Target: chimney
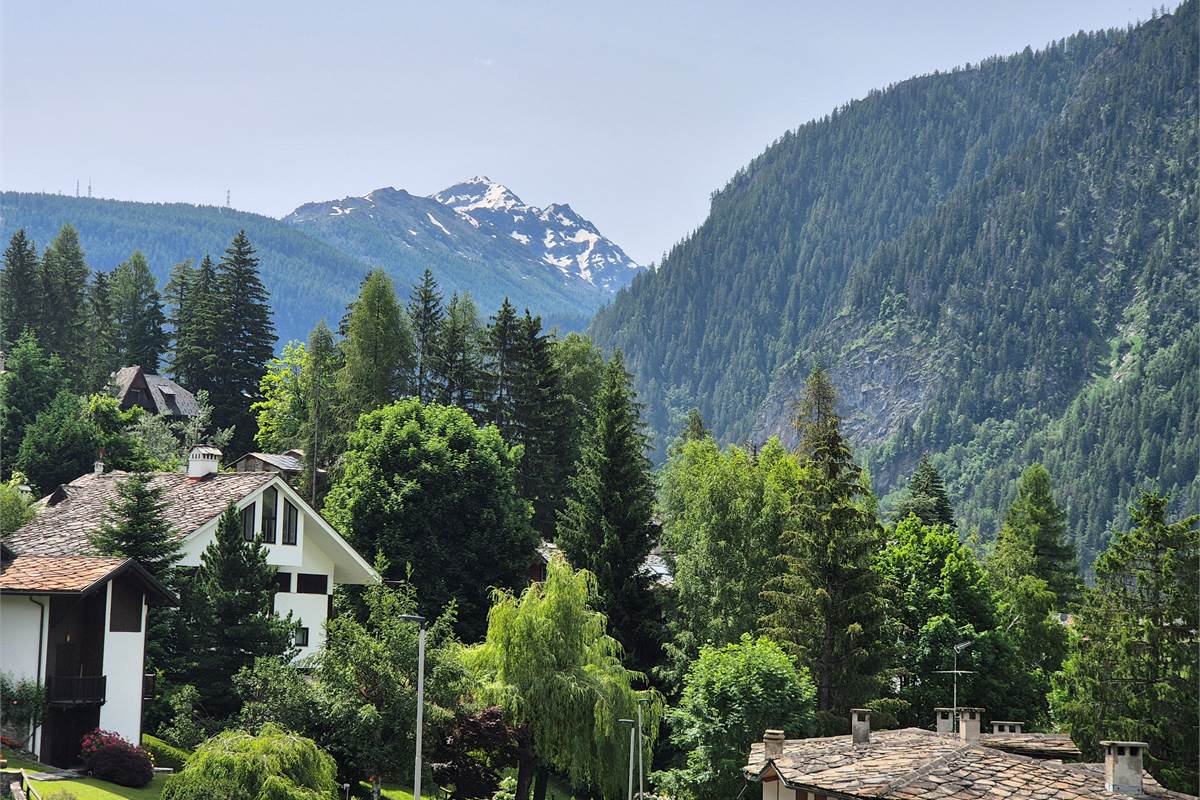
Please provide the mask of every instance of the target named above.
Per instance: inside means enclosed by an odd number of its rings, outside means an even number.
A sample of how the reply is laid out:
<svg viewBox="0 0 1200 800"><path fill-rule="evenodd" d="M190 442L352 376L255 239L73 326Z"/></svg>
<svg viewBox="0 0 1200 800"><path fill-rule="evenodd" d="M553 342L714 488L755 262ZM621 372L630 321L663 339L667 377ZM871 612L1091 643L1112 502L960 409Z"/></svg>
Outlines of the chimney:
<svg viewBox="0 0 1200 800"><path fill-rule="evenodd" d="M982 715L985 709L976 707L959 707L959 737L961 741L968 743L978 741L980 734Z"/></svg>
<svg viewBox="0 0 1200 800"><path fill-rule="evenodd" d="M187 469L188 478L194 480L202 480L218 472L221 451L215 447L203 446L196 446L189 454Z"/></svg>
<svg viewBox="0 0 1200 800"><path fill-rule="evenodd" d="M764 759L779 758L782 754L784 739L784 731L775 729L769 729L765 731L763 739L764 747Z"/></svg>
<svg viewBox="0 0 1200 800"><path fill-rule="evenodd" d="M852 741L854 745L866 745L870 743L870 717L871 713L870 709L857 708L851 710Z"/></svg>
<svg viewBox="0 0 1200 800"><path fill-rule="evenodd" d="M935 707L936 732L941 733L954 733L954 708Z"/></svg>
<svg viewBox="0 0 1200 800"><path fill-rule="evenodd" d="M1100 745L1104 748L1105 755L1104 768L1106 790L1139 796L1143 794L1143 754L1148 745L1144 742L1122 741L1101 741Z"/></svg>
<svg viewBox="0 0 1200 800"><path fill-rule="evenodd" d="M994 721L992 723L992 734L1019 734L1023 733L1023 727L1025 723L1022 721Z"/></svg>
<svg viewBox="0 0 1200 800"><path fill-rule="evenodd" d="M102 475L105 470L105 465L103 459L97 459L93 465L93 475Z"/></svg>

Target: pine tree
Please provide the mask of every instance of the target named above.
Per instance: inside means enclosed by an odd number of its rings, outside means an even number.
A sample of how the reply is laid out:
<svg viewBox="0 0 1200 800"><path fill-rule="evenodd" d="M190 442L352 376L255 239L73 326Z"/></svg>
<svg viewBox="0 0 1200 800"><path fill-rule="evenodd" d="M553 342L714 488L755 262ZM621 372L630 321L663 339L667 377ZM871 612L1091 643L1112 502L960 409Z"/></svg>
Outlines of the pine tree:
<svg viewBox="0 0 1200 800"><path fill-rule="evenodd" d="M333 463L341 449L342 433L338 428L336 375L339 365L339 354L331 331L322 319L311 333L308 342L305 369L301 377L308 404L308 418L302 428L305 441L305 467L304 482L309 502L315 506L321 488L318 479L321 471Z"/></svg>
<svg viewBox="0 0 1200 800"><path fill-rule="evenodd" d="M155 484L153 475L148 473L134 473L117 484L117 497L110 501L107 515L101 527L91 538L92 546L102 555L122 556L136 560L161 582L168 586L174 585L174 568L182 556L179 543L174 536L174 531L166 516L167 505L164 499L165 485Z"/></svg>
<svg viewBox="0 0 1200 800"><path fill-rule="evenodd" d="M1100 739L1148 741L1146 768L1165 786L1194 795L1200 786L1197 775L1198 746L1195 724L1200 708L1196 669L1200 612L1197 577L1200 572L1200 515L1168 522L1168 499L1157 492L1144 492L1130 510L1133 529L1117 533L1095 565L1096 583L1080 606L1073 627L1069 654L1061 672L1055 676L1051 702L1055 719L1062 722L1087 756L1098 757Z"/></svg>
<svg viewBox="0 0 1200 800"><path fill-rule="evenodd" d="M436 386L443 370L439 357L441 353L439 337L445 312L442 305L442 297L430 270L425 269L421 283L415 286L411 294L408 313L411 321L416 355L416 371L415 388L416 396L425 403L435 398Z"/></svg>
<svg viewBox="0 0 1200 800"><path fill-rule="evenodd" d="M202 707L209 717L224 719L235 713L239 705L232 679L241 668L251 666L257 657L283 655L288 649L293 625L290 618L282 619L273 614L274 577L277 571L267 561L265 548L259 542L247 542L243 537L239 513L231 503L221 516L214 539L202 553L200 566L186 588L190 595L184 602L185 613L194 617L186 624L190 640L185 644L192 660L184 680L200 690Z"/></svg>
<svg viewBox="0 0 1200 800"><path fill-rule="evenodd" d="M156 281L144 256L140 251L135 251L129 259L116 267L111 274L110 293L112 311L117 337L118 360L122 366L141 365L147 372L157 373L160 359L167 347L168 338L164 328L166 320Z"/></svg>
<svg viewBox="0 0 1200 800"><path fill-rule="evenodd" d="M1058 599L1060 610L1067 610L1077 601L1081 587L1074 548L1067 535L1066 515L1054 499L1051 477L1043 465L1036 463L1026 469L1019 479L1016 496L1009 508L997 540L991 564L1001 583L1016 579L1023 575L1032 575L1043 580Z"/></svg>
<svg viewBox="0 0 1200 800"><path fill-rule="evenodd" d="M641 568L653 544L653 485L646 438L638 404L619 350L609 361L595 403L596 410L587 432L577 472L571 479L564 508L559 512L556 541L573 566L589 570L596 576L601 610L607 614L614 633L630 653L632 661L642 667L654 662L657 647L653 619L653 602L647 577Z"/></svg>
<svg viewBox="0 0 1200 800"><path fill-rule="evenodd" d="M533 317L527 309L519 324L520 344L512 381L513 412L509 442L522 445L524 452L518 468L518 486L523 496L532 503L534 509L533 526L545 540L553 538L557 511L561 507L571 466L567 448L571 432L565 427L570 421L560 373L552 355L553 339L542 333L540 317Z"/></svg>
<svg viewBox="0 0 1200 800"><path fill-rule="evenodd" d="M117 333L114 323L108 274L96 271L93 275L88 295L87 334L85 348L85 371L83 377L83 386L86 391L95 392L103 390L113 374L121 365L118 353Z"/></svg>
<svg viewBox="0 0 1200 800"><path fill-rule="evenodd" d="M924 525L931 526L940 524L955 527L953 511L941 476L927 454L923 454L908 484L906 495L897 507L895 514L897 521L901 521L911 514L916 515Z"/></svg>
<svg viewBox="0 0 1200 800"><path fill-rule="evenodd" d="M701 441L712 436L706 426L701 412L697 408L693 408L688 411L681 434L681 437L684 442L693 441Z"/></svg>
<svg viewBox="0 0 1200 800"><path fill-rule="evenodd" d="M840 727L847 709L870 698L877 687L880 668L877 643L884 608L876 572L871 568L882 543L862 474L840 432L840 419L835 411L836 395L827 373L819 367L811 373L795 421L801 439L799 454L805 467L793 506L791 525L780 538L782 574L768 582L763 598L770 610L762 620L763 631L811 667L817 687L817 706L822 727Z"/></svg>
<svg viewBox="0 0 1200 800"><path fill-rule="evenodd" d="M233 446L239 452L249 449L253 441L254 420L249 407L259 396L259 385L267 363L273 354L276 337L269 304L269 295L259 276L258 259L244 231L239 231L226 251L219 266L216 286L221 324L217 329L219 346L213 349L220 359L221 376L211 385L189 388L209 388L218 427L235 427Z"/></svg>
<svg viewBox="0 0 1200 800"><path fill-rule="evenodd" d="M521 338L516 310L506 297L488 329L487 363L488 383L488 420L496 425L506 438L510 435L513 422L513 378L520 356Z"/></svg>
<svg viewBox="0 0 1200 800"><path fill-rule="evenodd" d="M392 280L383 270L375 269L367 276L356 299L350 305L342 345L343 365L337 378L346 428L352 428L359 414L385 406L410 391L415 358L412 331L406 314L397 301Z"/></svg>
<svg viewBox="0 0 1200 800"><path fill-rule="evenodd" d="M47 352L59 355L72 378L79 378L82 374L85 331L86 291L89 272L76 229L68 224L63 226L47 248L40 263L39 283L41 288L40 317L37 327L39 339Z"/></svg>
<svg viewBox="0 0 1200 800"><path fill-rule="evenodd" d="M39 262L35 243L27 239L24 229L19 229L13 236L4 255L4 270L0 285L0 344L6 350L16 343L26 328L35 329L40 319Z"/></svg>
<svg viewBox="0 0 1200 800"><path fill-rule="evenodd" d="M483 418L482 406L484 379L483 353L486 331L480 323L477 309L470 295L466 293L460 295L456 293L451 297L439 337L441 352L439 360L443 372L439 389L439 402L463 408L478 422Z"/></svg>
<svg viewBox="0 0 1200 800"><path fill-rule="evenodd" d="M56 355L49 355L42 349L32 328L26 328L6 358L5 372L0 374L0 412L3 416L0 444L0 456L5 477L10 473L26 428L33 423L39 413L48 407L57 395L69 386L61 358Z"/></svg>

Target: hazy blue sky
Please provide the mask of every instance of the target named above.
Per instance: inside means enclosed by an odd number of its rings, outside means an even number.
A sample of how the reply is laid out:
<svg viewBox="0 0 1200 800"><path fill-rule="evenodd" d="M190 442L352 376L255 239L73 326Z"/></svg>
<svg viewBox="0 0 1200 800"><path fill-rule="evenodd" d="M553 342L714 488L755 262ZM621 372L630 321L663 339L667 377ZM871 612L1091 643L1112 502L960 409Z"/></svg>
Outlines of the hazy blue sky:
<svg viewBox="0 0 1200 800"><path fill-rule="evenodd" d="M780 134L849 100L907 77L1045 43L1082 29L1118 26L1149 16L1156 3L1103 0L992 2L679 2L298 2L89 2L0 0L0 187L73 193L77 178L106 198L222 204L229 188L235 207L280 217L302 202L340 198L391 184L424 195L478 173L505 183L529 203L567 202L640 260L649 262L703 220L711 192Z"/></svg>

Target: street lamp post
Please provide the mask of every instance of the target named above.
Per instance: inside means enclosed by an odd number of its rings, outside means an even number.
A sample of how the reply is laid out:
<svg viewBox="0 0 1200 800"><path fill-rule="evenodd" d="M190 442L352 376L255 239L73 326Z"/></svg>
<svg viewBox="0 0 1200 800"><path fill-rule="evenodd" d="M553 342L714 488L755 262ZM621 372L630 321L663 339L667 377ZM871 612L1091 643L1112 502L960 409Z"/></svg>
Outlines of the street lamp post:
<svg viewBox="0 0 1200 800"><path fill-rule="evenodd" d="M634 753L635 743L635 738L638 732L636 727L637 723L631 719L618 719L618 725L627 725L630 729L630 742L629 761L628 784L628 796L629 800L633 800Z"/></svg>
<svg viewBox="0 0 1200 800"><path fill-rule="evenodd" d="M637 746L638 753L637 757L638 773L638 800L644 800L644 773L643 758L644 750L643 727L643 708L644 704L649 702L649 697L636 697L638 715L637 724Z"/></svg>
<svg viewBox="0 0 1200 800"><path fill-rule="evenodd" d="M416 710L416 717L413 800L421 800L422 759L423 700L424 688L425 652L426 635L425 617L413 614L400 615L401 620L415 622L419 625L418 644L418 664Z"/></svg>

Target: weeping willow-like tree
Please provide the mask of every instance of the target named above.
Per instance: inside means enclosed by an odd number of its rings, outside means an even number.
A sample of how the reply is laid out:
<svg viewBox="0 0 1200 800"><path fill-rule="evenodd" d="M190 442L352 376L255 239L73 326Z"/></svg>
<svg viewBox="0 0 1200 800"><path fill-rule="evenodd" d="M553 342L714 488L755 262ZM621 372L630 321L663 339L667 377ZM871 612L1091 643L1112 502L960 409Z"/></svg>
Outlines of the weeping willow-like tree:
<svg viewBox="0 0 1200 800"><path fill-rule="evenodd" d="M532 584L519 596L499 591L490 612L486 640L467 651L467 663L481 678L480 700L501 706L512 723L522 727L531 746L521 749L515 800L527 800L531 781L534 785L534 800L543 800L550 768L564 773L576 788L594 790L606 798L620 798L626 791L629 733L617 720L637 718L637 699L647 698L643 747L652 747L663 705L654 690L636 691L632 684L643 676L622 666L620 645L606 631L606 618L592 608L596 593L595 579L587 570L574 571L560 555L550 560L545 581Z"/></svg>

